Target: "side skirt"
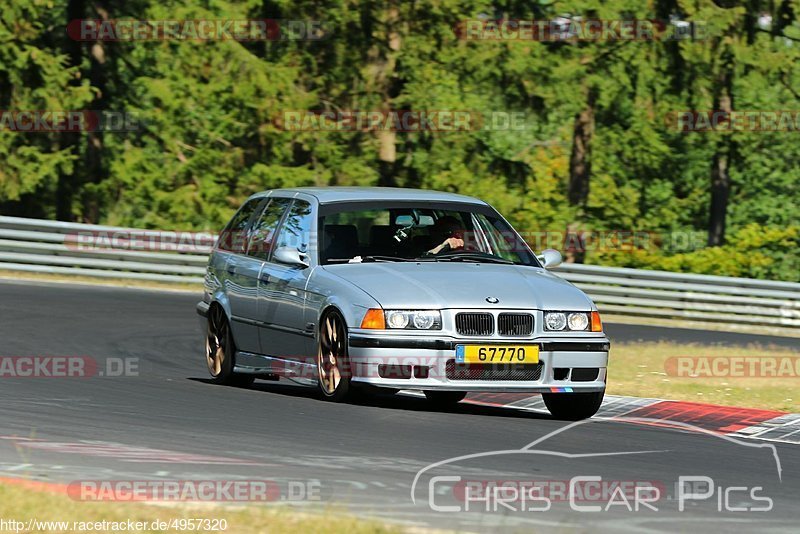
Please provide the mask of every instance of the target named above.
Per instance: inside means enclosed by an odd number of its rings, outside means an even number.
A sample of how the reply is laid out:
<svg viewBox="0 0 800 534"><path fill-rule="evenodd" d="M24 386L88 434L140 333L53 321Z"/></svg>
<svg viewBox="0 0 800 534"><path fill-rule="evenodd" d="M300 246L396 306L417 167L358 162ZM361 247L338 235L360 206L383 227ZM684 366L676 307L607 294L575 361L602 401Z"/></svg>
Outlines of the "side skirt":
<svg viewBox="0 0 800 534"><path fill-rule="evenodd" d="M259 375L275 375L289 379L298 384L310 386L317 386L317 369L315 364L294 360L290 360L242 351L237 351L234 369L236 373Z"/></svg>

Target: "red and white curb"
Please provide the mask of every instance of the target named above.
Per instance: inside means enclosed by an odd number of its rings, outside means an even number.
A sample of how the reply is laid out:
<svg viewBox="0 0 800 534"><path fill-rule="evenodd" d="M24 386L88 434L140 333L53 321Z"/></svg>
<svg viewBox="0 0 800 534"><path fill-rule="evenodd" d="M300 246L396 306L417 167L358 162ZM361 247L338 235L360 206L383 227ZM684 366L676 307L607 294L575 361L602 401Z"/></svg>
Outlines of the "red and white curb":
<svg viewBox="0 0 800 534"><path fill-rule="evenodd" d="M607 395L596 417L608 419L619 418L632 418L651 419L663 421L666 427L672 422L689 424L697 428L736 437L754 438L776 442L800 444L800 415L770 410L753 409L658 399ZM465 402L482 405L507 408L548 414L541 395L534 395L506 393L470 394Z"/></svg>

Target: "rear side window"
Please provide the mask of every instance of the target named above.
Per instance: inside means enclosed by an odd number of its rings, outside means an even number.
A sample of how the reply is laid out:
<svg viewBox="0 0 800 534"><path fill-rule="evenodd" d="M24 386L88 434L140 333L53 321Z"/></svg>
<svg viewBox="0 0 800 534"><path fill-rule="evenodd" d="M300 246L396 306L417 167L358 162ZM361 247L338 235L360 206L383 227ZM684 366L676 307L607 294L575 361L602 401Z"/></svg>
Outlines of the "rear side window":
<svg viewBox="0 0 800 534"><path fill-rule="evenodd" d="M248 229L248 225L257 208L265 200L262 198L255 198L246 202L236 213L220 235L217 244L218 249L236 253L244 253L246 249Z"/></svg>
<svg viewBox="0 0 800 534"><path fill-rule="evenodd" d="M271 254L280 221L292 199L286 198L272 198L253 227L250 238L247 254L256 258L263 260L267 260Z"/></svg>
<svg viewBox="0 0 800 534"><path fill-rule="evenodd" d="M290 247L295 248L301 252L306 252L310 241L311 226L312 220L310 203L303 200L295 200L284 222L279 238L278 247Z"/></svg>

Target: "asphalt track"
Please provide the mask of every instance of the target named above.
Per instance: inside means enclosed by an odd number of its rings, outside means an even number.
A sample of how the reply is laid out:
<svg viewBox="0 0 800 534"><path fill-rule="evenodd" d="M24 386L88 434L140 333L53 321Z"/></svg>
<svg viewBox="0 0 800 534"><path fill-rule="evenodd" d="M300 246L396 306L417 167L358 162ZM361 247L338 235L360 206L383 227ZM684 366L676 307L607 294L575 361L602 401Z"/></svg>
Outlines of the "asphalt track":
<svg viewBox="0 0 800 534"><path fill-rule="evenodd" d="M411 396L365 396L345 405L319 401L312 390L287 383L258 382L250 389L216 386L207 381L195 305L199 297L190 294L51 284L0 283L0 356L85 356L98 360L101 371L109 358L138 362L138 376L75 378L0 378L0 477L24 477L68 484L80 480L274 480L281 488L277 501L316 511L332 506L361 515L418 526L483 532L516 531L796 531L800 518L800 446L736 439L615 420L594 420L571 427L540 414L463 403L449 410L432 410L424 399ZM552 489L576 476L601 476L605 482L650 482L662 492L654 507L629 511L626 505L607 506L607 499L566 502ZM468 511L453 479L432 479L433 475L459 477L464 481L534 481L554 491L547 511L545 501L493 503L472 502ZM797 340L637 326L607 325L612 341L666 339L683 342L738 344L762 343L795 346ZM685 501L681 511L675 485L681 476L708 476L715 486L712 498ZM733 508L767 507L758 497L771 498L770 511L729 511ZM436 511L430 502L457 507L458 511ZM576 511L576 507L600 504L601 511ZM291 485L312 495L288 494ZM521 448L566 427L526 450ZM469 455L501 450L505 453Z"/></svg>

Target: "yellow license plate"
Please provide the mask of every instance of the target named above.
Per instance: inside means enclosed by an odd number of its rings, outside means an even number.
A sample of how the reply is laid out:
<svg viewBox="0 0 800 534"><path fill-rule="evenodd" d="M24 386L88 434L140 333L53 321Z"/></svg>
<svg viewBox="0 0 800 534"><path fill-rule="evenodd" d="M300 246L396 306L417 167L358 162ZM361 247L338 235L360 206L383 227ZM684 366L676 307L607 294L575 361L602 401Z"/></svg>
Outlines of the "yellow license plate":
<svg viewBox="0 0 800 534"><path fill-rule="evenodd" d="M502 363L531 364L537 364L539 361L539 345L456 345L456 363L477 364Z"/></svg>

